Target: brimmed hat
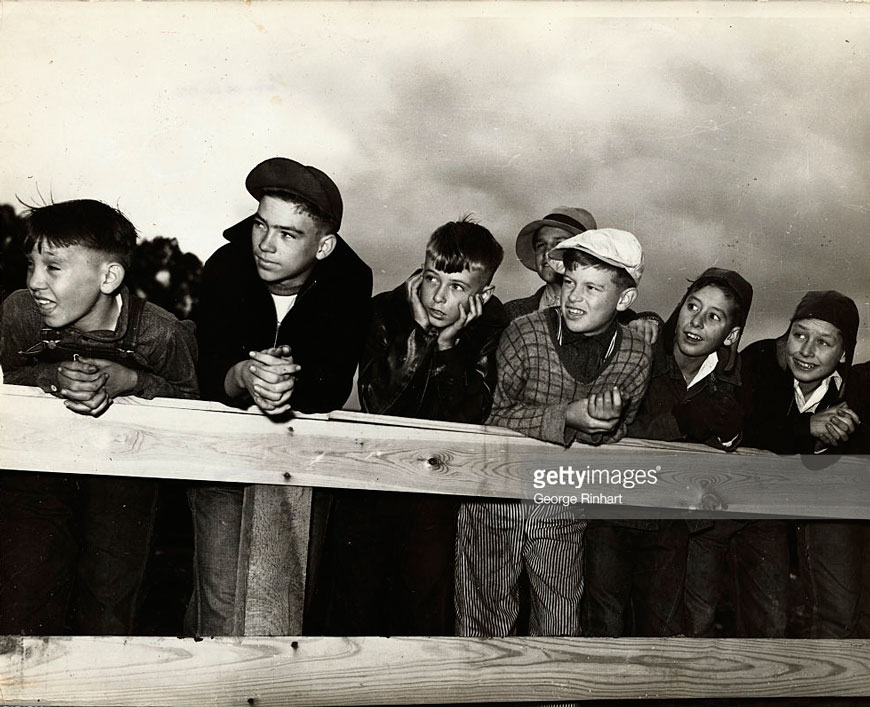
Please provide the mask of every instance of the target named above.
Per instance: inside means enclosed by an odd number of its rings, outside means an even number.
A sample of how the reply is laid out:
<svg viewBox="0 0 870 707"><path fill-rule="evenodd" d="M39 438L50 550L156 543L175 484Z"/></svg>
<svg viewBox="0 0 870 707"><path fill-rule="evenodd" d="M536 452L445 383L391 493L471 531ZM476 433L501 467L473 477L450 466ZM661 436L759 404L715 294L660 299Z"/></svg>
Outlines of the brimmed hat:
<svg viewBox="0 0 870 707"><path fill-rule="evenodd" d="M343 202L338 188L329 176L315 167L303 165L291 159L279 157L274 157L261 162L248 174L245 184L247 189L255 199L260 200L265 190L273 189L283 191L298 196L316 206L331 223L335 231L339 229L343 213Z"/></svg>
<svg viewBox="0 0 870 707"><path fill-rule="evenodd" d="M563 241L553 248L548 254L551 266L560 274L564 274L564 253L569 250L577 250L585 252L606 263L625 270L638 285L644 269L644 263L642 247L634 235L626 231L610 228L588 230Z"/></svg>
<svg viewBox="0 0 870 707"><path fill-rule="evenodd" d="M523 227L517 236L516 245L516 254L521 263L530 270L535 270L535 256L533 244L534 234L542 227L549 226L563 230L572 236L597 227L597 223L591 213L583 208L575 207L556 207L542 219L536 220Z"/></svg>

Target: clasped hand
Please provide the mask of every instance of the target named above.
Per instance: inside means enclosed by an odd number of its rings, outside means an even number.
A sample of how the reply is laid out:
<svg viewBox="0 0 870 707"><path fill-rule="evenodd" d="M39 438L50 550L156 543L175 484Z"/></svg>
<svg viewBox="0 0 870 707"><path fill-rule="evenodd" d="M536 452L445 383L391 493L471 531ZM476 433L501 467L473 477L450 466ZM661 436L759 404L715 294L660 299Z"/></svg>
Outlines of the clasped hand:
<svg viewBox="0 0 870 707"><path fill-rule="evenodd" d="M832 447L846 442L861 422L858 415L843 402L837 405L812 415L810 419L810 432L812 436L820 440L825 444Z"/></svg>
<svg viewBox="0 0 870 707"><path fill-rule="evenodd" d="M97 358L77 357L72 361L65 361L58 366L57 385L52 388L56 395L65 399L64 405L75 413L97 416L106 410L115 397L129 394L135 389L138 382L138 372L116 362Z"/></svg>
<svg viewBox="0 0 870 707"><path fill-rule="evenodd" d="M254 402L267 415L278 415L290 409L290 400L295 384L296 375L302 368L293 362L290 346L283 345L249 353L249 359L238 363L234 368L238 386L247 390Z"/></svg>

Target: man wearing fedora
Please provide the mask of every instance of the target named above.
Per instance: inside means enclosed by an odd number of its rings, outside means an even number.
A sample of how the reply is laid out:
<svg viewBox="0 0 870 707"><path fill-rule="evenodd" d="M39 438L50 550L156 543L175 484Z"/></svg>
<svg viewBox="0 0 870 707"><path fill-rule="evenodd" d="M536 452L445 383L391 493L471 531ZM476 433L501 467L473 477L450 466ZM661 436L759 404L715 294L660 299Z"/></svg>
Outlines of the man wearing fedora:
<svg viewBox="0 0 870 707"><path fill-rule="evenodd" d="M276 156L259 164L248 174L245 186L258 203L257 212L224 231L226 242L204 265L197 335L200 352L198 375L202 397L240 408L254 406L268 416L282 416L292 410L306 413L325 412L342 407L348 397L368 323L368 306L372 290L372 271L338 234L344 206L336 184L322 170ZM194 590L186 620L186 631L199 635L242 635L245 617L236 610L238 565L244 532L242 511L246 487L237 483L193 487L189 493L195 535Z"/></svg>
<svg viewBox="0 0 870 707"><path fill-rule="evenodd" d="M558 244L569 237L597 228L596 220L590 212L582 208L561 206L553 209L547 215L528 224L521 229L516 240L516 253L519 260L525 267L536 272L544 283L533 295L513 300L505 304L506 313L511 320L537 310L559 305L562 277L550 265L546 254Z"/></svg>

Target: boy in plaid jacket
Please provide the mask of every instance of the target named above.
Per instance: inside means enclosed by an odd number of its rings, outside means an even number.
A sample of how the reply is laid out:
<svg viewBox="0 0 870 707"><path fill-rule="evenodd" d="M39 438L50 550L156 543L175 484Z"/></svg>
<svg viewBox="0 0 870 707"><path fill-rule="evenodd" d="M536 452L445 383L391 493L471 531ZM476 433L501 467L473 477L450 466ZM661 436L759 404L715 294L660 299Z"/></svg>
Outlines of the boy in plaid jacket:
<svg viewBox="0 0 870 707"><path fill-rule="evenodd" d="M563 241L549 253L553 267L564 274L560 307L537 311L514 320L505 331L497 352L498 381L488 423L511 428L535 438L567 446L577 441L595 445L619 441L636 414L649 380L652 350L641 336L616 322L617 313L632 306L644 265L641 246L632 234L614 229L590 230ZM530 634L568 637L581 634L579 605L582 592L582 538L585 522L551 506L525 504L517 501L490 501L463 504L457 526L456 589L457 632L466 636L503 636L515 634L519 603L518 579L525 569L531 588Z"/></svg>

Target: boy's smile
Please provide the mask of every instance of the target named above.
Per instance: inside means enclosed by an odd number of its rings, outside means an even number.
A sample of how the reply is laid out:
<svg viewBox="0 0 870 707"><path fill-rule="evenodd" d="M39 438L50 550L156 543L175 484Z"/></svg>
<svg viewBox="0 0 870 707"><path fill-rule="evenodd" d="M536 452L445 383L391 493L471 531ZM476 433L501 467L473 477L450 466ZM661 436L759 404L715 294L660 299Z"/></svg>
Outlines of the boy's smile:
<svg viewBox="0 0 870 707"><path fill-rule="evenodd" d="M33 248L27 257L28 266L27 287L46 325L55 329L73 325L84 332L113 328L115 315L114 300L101 290L107 265L105 255L81 245L52 247L44 243Z"/></svg>
<svg viewBox="0 0 870 707"><path fill-rule="evenodd" d="M828 376L834 372L844 352L843 340L839 329L834 325L826 321L814 319L801 319L792 323L787 340L787 363L792 374L806 394L812 391Z"/></svg>
<svg viewBox="0 0 870 707"><path fill-rule="evenodd" d="M707 285L687 296L680 309L678 316L674 343L683 355L691 357L705 357L719 348L736 335L737 328L731 326L734 304L716 285Z"/></svg>
<svg viewBox="0 0 870 707"><path fill-rule="evenodd" d="M622 291L613 281L613 274L608 270L587 266L577 265L565 272L562 286L561 311L565 324L570 331L593 335L604 331L610 324L617 312L630 306L630 301L624 304L622 296L633 290Z"/></svg>

